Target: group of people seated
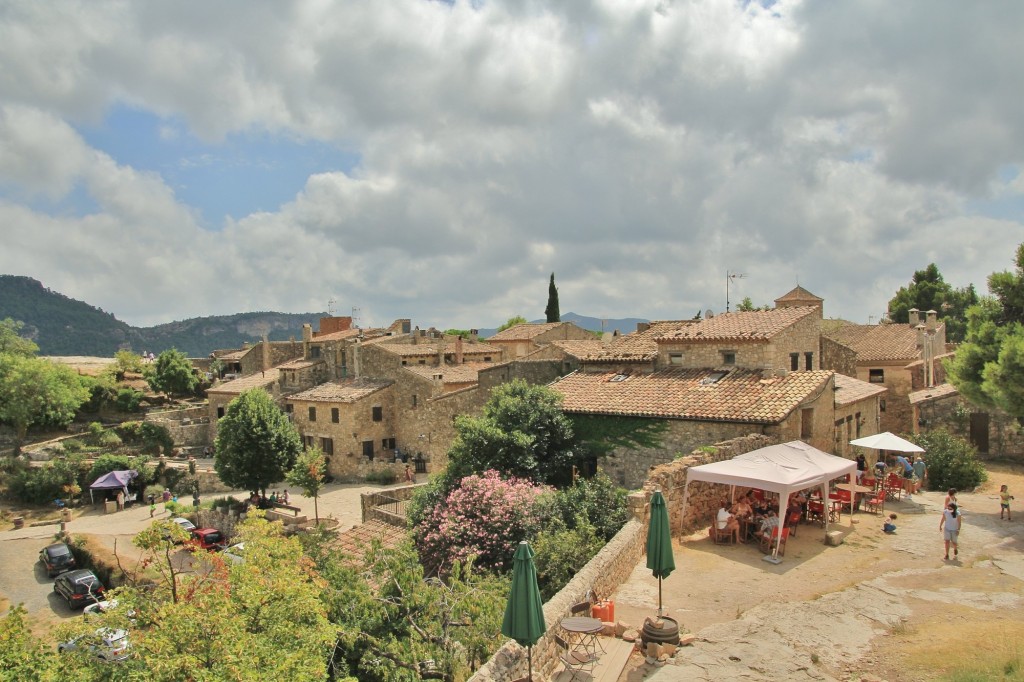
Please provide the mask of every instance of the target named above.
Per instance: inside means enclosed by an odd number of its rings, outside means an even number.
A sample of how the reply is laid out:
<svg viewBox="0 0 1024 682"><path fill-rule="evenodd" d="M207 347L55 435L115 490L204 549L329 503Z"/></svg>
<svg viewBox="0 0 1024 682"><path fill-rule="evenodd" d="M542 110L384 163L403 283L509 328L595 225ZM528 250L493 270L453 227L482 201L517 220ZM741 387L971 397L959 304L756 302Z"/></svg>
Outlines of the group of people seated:
<svg viewBox="0 0 1024 682"><path fill-rule="evenodd" d="M250 496L247 501L247 506L253 506L259 509L272 509L279 504L285 505L289 505L289 494L286 488L281 495L275 489L269 497L269 498L255 491L251 492Z"/></svg>
<svg viewBox="0 0 1024 682"><path fill-rule="evenodd" d="M717 513L714 527L721 531L728 531L736 542L745 542L744 531L749 535L770 538L775 530L805 517L810 497L806 491L800 491L789 496L784 519L779 519L777 502L763 495L745 494L740 496L730 505L727 499L722 499Z"/></svg>

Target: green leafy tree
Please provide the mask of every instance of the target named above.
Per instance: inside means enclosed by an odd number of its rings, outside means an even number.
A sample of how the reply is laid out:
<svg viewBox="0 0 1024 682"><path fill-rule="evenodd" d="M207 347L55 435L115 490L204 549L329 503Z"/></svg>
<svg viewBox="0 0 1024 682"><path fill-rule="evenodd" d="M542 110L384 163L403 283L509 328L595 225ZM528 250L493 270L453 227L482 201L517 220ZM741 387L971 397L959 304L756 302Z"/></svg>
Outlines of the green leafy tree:
<svg viewBox="0 0 1024 682"><path fill-rule="evenodd" d="M143 373L144 367L141 356L129 350L123 349L117 351L114 356L115 362L113 366L116 373L122 378L127 372L138 373Z"/></svg>
<svg viewBox="0 0 1024 682"><path fill-rule="evenodd" d="M297 487L308 497L312 497L314 501L315 522L319 525L318 506L318 500L319 492L323 487L327 472L326 458L322 450L318 447L312 447L298 454L294 467L288 472L286 479L288 483Z"/></svg>
<svg viewBox="0 0 1024 682"><path fill-rule="evenodd" d="M966 440L952 434L943 428L911 436L911 440L925 449L927 453L928 473L928 487L933 490L945 490L949 488L960 490L971 490L985 481L987 477L984 468L978 459L976 449Z"/></svg>
<svg viewBox="0 0 1024 682"><path fill-rule="evenodd" d="M226 414L218 423L218 433L215 445L215 468L222 481L232 487L261 491L264 495L269 484L283 480L287 472L293 468L302 446L298 431L265 390L256 387L244 392L228 404Z"/></svg>
<svg viewBox="0 0 1024 682"><path fill-rule="evenodd" d="M32 633L26 618L27 613L22 605L17 604L0 621L0 682L41 682L58 679L55 675L56 659L52 649Z"/></svg>
<svg viewBox="0 0 1024 682"><path fill-rule="evenodd" d="M590 479L578 478L572 486L559 490L552 499L552 508L548 516L559 520L569 529L575 528L578 520L582 519L593 528L602 545L613 538L628 520L627 494L625 490L615 485L605 473L599 473Z"/></svg>
<svg viewBox="0 0 1024 682"><path fill-rule="evenodd" d="M1024 424L1024 394L1021 390L1021 382L1024 378L1024 244L1017 249L1015 272L992 273L987 282L995 297L983 299L968 310L966 342L958 348L955 358L946 364L948 380L973 404L982 408L999 408Z"/></svg>
<svg viewBox="0 0 1024 682"><path fill-rule="evenodd" d="M25 323L8 318L0 321L0 354L10 354L18 356L29 357L35 356L39 350L37 345L31 340L21 336Z"/></svg>
<svg viewBox="0 0 1024 682"><path fill-rule="evenodd" d="M526 324L528 321L523 317L518 315L510 318L502 325L498 327L497 332L500 332L520 324Z"/></svg>
<svg viewBox="0 0 1024 682"><path fill-rule="evenodd" d="M889 315L893 322L909 323L909 310L914 309L924 312L935 310L938 318L944 322L946 327L946 338L954 343L965 339L967 324L966 310L979 302L973 283L962 289L955 289L944 280L936 265L932 263L923 270L916 270L908 286L900 288L888 304Z"/></svg>
<svg viewBox="0 0 1024 682"><path fill-rule="evenodd" d="M46 359L6 353L0 355L0 421L11 425L15 432L15 455L20 454L20 447L27 435L28 429L33 426L65 426L72 421L76 412L89 398L89 393L76 374L68 367L54 363Z"/></svg>
<svg viewBox="0 0 1024 682"><path fill-rule="evenodd" d="M575 444L571 423L561 410L561 396L545 386L532 386L521 380L515 380L494 389L481 417L458 416L455 422L457 437L449 453L448 475L454 480L493 469L508 477L526 478L542 484L563 485L572 481L573 467L576 463Z"/></svg>
<svg viewBox="0 0 1024 682"><path fill-rule="evenodd" d="M558 291L555 285L554 277L554 273L551 273L549 285L548 301L545 310L546 321L549 323L560 322L560 313L559 306Z"/></svg>
<svg viewBox="0 0 1024 682"><path fill-rule="evenodd" d="M740 303L736 307L737 312L766 311L772 309L768 304L758 307L754 305L750 297L744 297Z"/></svg>
<svg viewBox="0 0 1024 682"><path fill-rule="evenodd" d="M170 349L160 353L153 364L146 367L145 377L152 390L173 395L187 395L192 394L199 383L199 378L194 371L191 363L185 354L175 349Z"/></svg>
<svg viewBox="0 0 1024 682"><path fill-rule="evenodd" d="M556 594L598 553L605 543L598 535L594 526L581 517L570 528L560 519L553 519L537 534L532 543L538 576L538 582L544 601L550 599Z"/></svg>

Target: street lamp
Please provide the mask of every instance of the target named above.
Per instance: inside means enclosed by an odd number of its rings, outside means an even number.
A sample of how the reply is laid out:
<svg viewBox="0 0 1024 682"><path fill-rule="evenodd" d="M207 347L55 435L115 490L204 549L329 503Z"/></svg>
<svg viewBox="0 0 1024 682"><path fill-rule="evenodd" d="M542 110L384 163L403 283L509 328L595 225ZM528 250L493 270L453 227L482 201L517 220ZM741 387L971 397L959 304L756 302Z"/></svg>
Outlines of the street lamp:
<svg viewBox="0 0 1024 682"><path fill-rule="evenodd" d="M737 273L731 272L727 269L726 285L727 294L726 307L727 314L730 310L729 285L732 280L741 279L746 277L746 275L741 273Z"/></svg>

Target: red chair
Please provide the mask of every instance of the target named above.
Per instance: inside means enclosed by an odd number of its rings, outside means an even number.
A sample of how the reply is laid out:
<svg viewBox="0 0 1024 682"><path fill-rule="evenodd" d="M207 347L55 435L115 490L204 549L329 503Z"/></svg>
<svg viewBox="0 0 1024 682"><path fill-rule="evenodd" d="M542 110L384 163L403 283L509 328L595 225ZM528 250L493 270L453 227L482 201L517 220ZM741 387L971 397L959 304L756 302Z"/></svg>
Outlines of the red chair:
<svg viewBox="0 0 1024 682"><path fill-rule="evenodd" d="M865 510L875 513L879 513L884 512L884 506L886 495L884 491L877 491L874 497L864 500Z"/></svg>
<svg viewBox="0 0 1024 682"><path fill-rule="evenodd" d="M808 501L808 521L817 522L824 525L825 504L820 500L815 500L813 499Z"/></svg>
<svg viewBox="0 0 1024 682"><path fill-rule="evenodd" d="M802 510L797 509L787 513L784 525L789 529L791 534L795 537L796 535L796 528L802 517Z"/></svg>
<svg viewBox="0 0 1024 682"><path fill-rule="evenodd" d="M887 499L893 500L897 500L901 498L904 487L903 478L897 473L889 473L883 486Z"/></svg>
<svg viewBox="0 0 1024 682"><path fill-rule="evenodd" d="M864 476L861 481L861 485L868 487L875 488L878 481L873 477Z"/></svg>
<svg viewBox="0 0 1024 682"><path fill-rule="evenodd" d="M789 528L781 528L781 540L779 539L780 527L775 527L770 537L763 535L760 536L760 547L763 552L768 553L772 551L771 549L775 542L779 541L779 556L784 556L786 543L791 531Z"/></svg>

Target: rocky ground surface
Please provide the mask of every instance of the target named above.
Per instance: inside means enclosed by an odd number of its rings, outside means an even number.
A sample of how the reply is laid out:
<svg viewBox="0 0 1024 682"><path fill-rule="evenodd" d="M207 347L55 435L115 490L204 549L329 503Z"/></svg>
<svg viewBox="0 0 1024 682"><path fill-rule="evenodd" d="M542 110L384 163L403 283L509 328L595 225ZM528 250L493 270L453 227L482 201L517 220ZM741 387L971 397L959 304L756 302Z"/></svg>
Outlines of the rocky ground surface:
<svg viewBox="0 0 1024 682"><path fill-rule="evenodd" d="M958 496L965 513L960 555L944 562L942 540L938 527L944 494L932 491L886 507L899 515L897 534L883 535L879 516L857 513L852 526L845 514L839 528L847 532L843 546L825 547L820 528L801 526L797 538L791 539L783 563L777 566L764 561L755 547L713 545L703 532L684 539L676 551L677 570L662 585L667 612L697 637L693 646L681 648L672 664L654 667L635 654L621 682L703 680L718 682L764 680L943 680L960 671L988 669L992 672L975 679L1020 679L1024 650L1018 643L1024 632L1024 514L1011 521L999 520L998 485L1008 483L1011 490L1024 491L1024 476L1010 469L995 467L989 482L977 491ZM630 581L616 593L617 619L640 622L657 607L657 584L641 562Z"/></svg>

